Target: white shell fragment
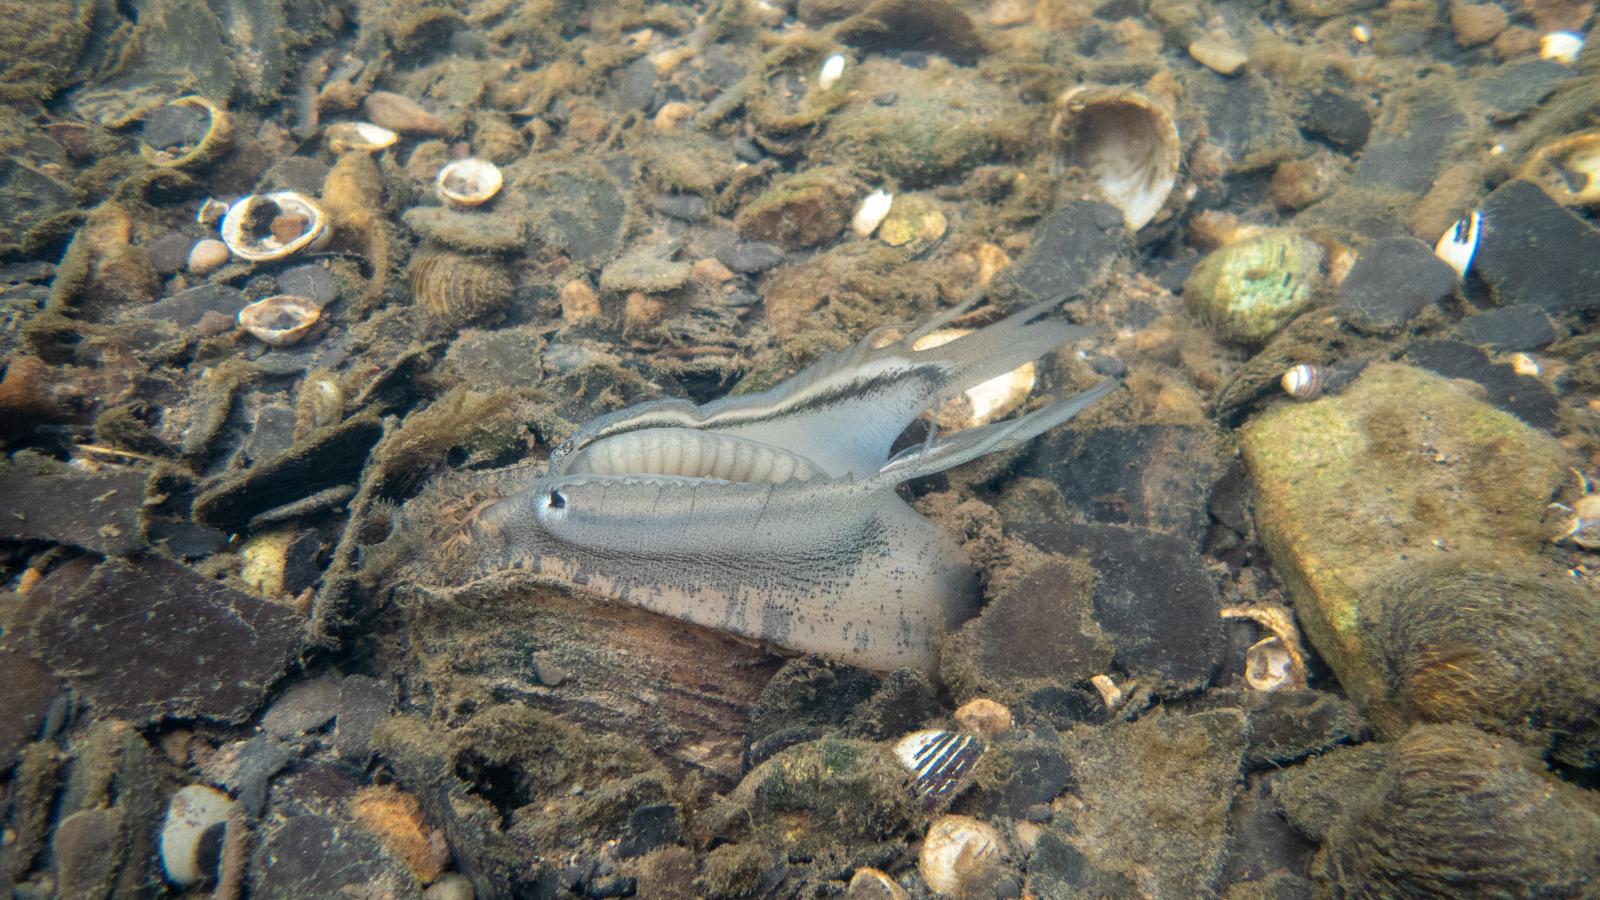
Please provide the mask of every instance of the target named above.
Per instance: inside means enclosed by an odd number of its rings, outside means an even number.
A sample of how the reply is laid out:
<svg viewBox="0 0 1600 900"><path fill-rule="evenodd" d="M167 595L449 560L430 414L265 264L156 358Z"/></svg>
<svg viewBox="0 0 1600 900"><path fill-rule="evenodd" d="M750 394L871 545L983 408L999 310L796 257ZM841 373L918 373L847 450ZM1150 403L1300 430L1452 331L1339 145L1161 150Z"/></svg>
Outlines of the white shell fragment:
<svg viewBox="0 0 1600 900"><path fill-rule="evenodd" d="M196 214L196 222L202 226L213 227L225 216L229 208L229 204L208 196L201 204Z"/></svg>
<svg viewBox="0 0 1600 900"><path fill-rule="evenodd" d="M1255 643L1246 651L1245 682L1251 689L1261 691L1275 691L1283 688L1296 686L1296 673L1295 660L1286 648L1283 640L1276 636L1269 636Z"/></svg>
<svg viewBox="0 0 1600 900"><path fill-rule="evenodd" d="M872 900L909 900L909 893L885 873L875 868L863 867L856 870L850 881L846 897L851 898L872 898Z"/></svg>
<svg viewBox="0 0 1600 900"><path fill-rule="evenodd" d="M928 829L918 861L918 868L929 888L941 894L959 895L965 881L989 862L1001 856L1004 843L998 831L984 822L967 816L947 815L935 821Z"/></svg>
<svg viewBox="0 0 1600 900"><path fill-rule="evenodd" d="M1458 221L1443 234L1435 246L1435 255L1458 272L1461 277L1465 277L1473 259L1480 237L1481 213L1476 210Z"/></svg>
<svg viewBox="0 0 1600 900"><path fill-rule="evenodd" d="M951 791L971 768L983 751L982 743L972 735L940 730L921 730L906 735L895 744L894 752L901 764L915 776L914 790L918 796L931 800L940 798Z"/></svg>
<svg viewBox="0 0 1600 900"><path fill-rule="evenodd" d="M237 317L239 325L265 344L276 347L292 345L305 337L320 318L320 307L309 299L290 295L275 295L250 304L241 309Z"/></svg>
<svg viewBox="0 0 1600 900"><path fill-rule="evenodd" d="M329 125L325 130L324 139L330 151L339 156L348 152L376 152L391 146L397 142L399 137L398 132L367 122L342 122Z"/></svg>
<svg viewBox="0 0 1600 900"><path fill-rule="evenodd" d="M486 202L497 194L503 183L503 177L498 167L486 160L474 158L466 158L449 163L440 169L435 181L435 189L440 198L450 205L460 207L476 206Z"/></svg>
<svg viewBox="0 0 1600 900"><path fill-rule="evenodd" d="M212 830L224 828L235 803L226 794L205 785L189 785L179 790L170 801L160 837L160 854L168 879L174 883L185 887L198 884L212 874L206 871L204 845L220 846L214 842L221 834Z"/></svg>
<svg viewBox="0 0 1600 900"><path fill-rule="evenodd" d="M1287 370L1280 379L1280 384L1285 393L1294 400L1304 402L1314 399L1321 394L1325 381L1325 372L1321 367L1302 363Z"/></svg>
<svg viewBox="0 0 1600 900"><path fill-rule="evenodd" d="M1057 163L1061 169L1080 167L1095 181L1106 201L1122 210L1126 226L1134 231L1149 223L1163 207L1176 184L1181 158L1181 145L1176 123L1169 112L1150 98L1129 89L1084 85L1066 91L1057 101L1059 112L1053 127L1059 146Z"/></svg>
<svg viewBox="0 0 1600 900"><path fill-rule="evenodd" d="M280 191L242 197L228 208L220 227L221 238L235 256L252 261L271 261L285 258L322 242L328 236L327 217L321 207L309 198L295 191Z"/></svg>
<svg viewBox="0 0 1600 900"><path fill-rule="evenodd" d="M817 87L823 91L829 90L837 84L843 76L847 62L846 58L841 54L833 54L824 61L818 76Z"/></svg>
<svg viewBox="0 0 1600 900"><path fill-rule="evenodd" d="M1540 40L1540 58L1570 65L1576 64L1584 44L1584 37L1571 31L1557 31L1543 35Z"/></svg>
<svg viewBox="0 0 1600 900"><path fill-rule="evenodd" d="M1099 694L1105 707L1109 711L1113 711L1122 705L1126 698L1124 691L1106 674L1098 674L1090 677L1090 682Z"/></svg>
<svg viewBox="0 0 1600 900"><path fill-rule="evenodd" d="M888 216L893 203L893 194L878 189L862 200L852 219L852 230L858 236L864 238L870 237Z"/></svg>

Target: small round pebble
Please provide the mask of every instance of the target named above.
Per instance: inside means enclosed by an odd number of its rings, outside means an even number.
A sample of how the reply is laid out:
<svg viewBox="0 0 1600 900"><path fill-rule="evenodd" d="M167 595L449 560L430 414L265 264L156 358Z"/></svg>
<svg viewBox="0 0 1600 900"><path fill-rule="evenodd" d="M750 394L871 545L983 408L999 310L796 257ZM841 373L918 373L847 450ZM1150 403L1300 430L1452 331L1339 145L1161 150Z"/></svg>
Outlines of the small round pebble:
<svg viewBox="0 0 1600 900"><path fill-rule="evenodd" d="M198 242L190 249L187 261L187 269L191 274L200 275L208 274L227 263L231 255L225 243L217 239L206 239Z"/></svg>
<svg viewBox="0 0 1600 900"><path fill-rule="evenodd" d="M977 698L956 709L955 718L958 728L962 731L976 734L987 740L1010 730L1014 722L1012 714L1006 706L987 698Z"/></svg>

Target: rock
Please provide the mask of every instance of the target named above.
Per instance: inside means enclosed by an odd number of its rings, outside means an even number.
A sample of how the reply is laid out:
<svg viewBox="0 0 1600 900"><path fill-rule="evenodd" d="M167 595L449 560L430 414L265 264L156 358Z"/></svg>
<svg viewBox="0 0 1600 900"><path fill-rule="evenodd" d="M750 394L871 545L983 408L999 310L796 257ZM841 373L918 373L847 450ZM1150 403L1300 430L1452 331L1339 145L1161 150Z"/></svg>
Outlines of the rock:
<svg viewBox="0 0 1600 900"><path fill-rule="evenodd" d="M251 867L257 875L251 894L252 898L298 898L357 892L372 892L397 898L414 898L420 895L413 876L401 863L388 856L378 842L363 829L353 823L318 814L304 814L286 818L280 825L264 830Z"/></svg>
<svg viewBox="0 0 1600 900"><path fill-rule="evenodd" d="M1347 94L1325 90L1308 99L1301 120L1301 128L1306 135L1344 153L1353 155L1363 149L1369 137L1372 123L1365 105L1358 99Z"/></svg>
<svg viewBox="0 0 1600 900"><path fill-rule="evenodd" d="M56 828L52 843L57 885L61 897L112 897L118 869L125 855L123 830L127 827L121 810L114 808L91 808L64 816Z"/></svg>
<svg viewBox="0 0 1600 900"><path fill-rule="evenodd" d="M355 482L366 463L367 455L382 434L382 426L373 416L355 416L338 425L320 429L285 453L260 462L200 494L194 502L194 516L197 521L233 532L244 530L254 516L330 488Z"/></svg>
<svg viewBox="0 0 1600 900"><path fill-rule="evenodd" d="M1455 270L1435 256L1431 248L1413 238L1391 238L1379 241L1362 250L1351 270L1339 286L1335 310L1345 322L1364 332L1378 334L1396 334L1415 316L1430 305L1453 297L1459 280Z"/></svg>
<svg viewBox="0 0 1600 900"><path fill-rule="evenodd" d="M1600 803L1593 794L1554 776L1526 747L1461 726L1422 726L1392 744L1343 748L1277 775L1273 791L1292 825L1322 843L1311 872L1319 891L1337 890L1334 885L1367 886L1350 896L1487 896L1535 884L1551 896L1584 897L1600 875Z"/></svg>
<svg viewBox="0 0 1600 900"><path fill-rule="evenodd" d="M424 821L420 805L415 797L397 789L392 785L373 785L357 789L349 804L351 816L385 847L391 854L404 862L418 882L425 884L437 879L449 861L447 848L429 825Z"/></svg>
<svg viewBox="0 0 1600 900"><path fill-rule="evenodd" d="M675 242L664 245L647 245L636 249L607 265L600 274L600 286L605 290L618 292L639 291L649 293L659 293L674 290L686 284L693 268L689 262L671 260L677 250Z"/></svg>
<svg viewBox="0 0 1600 900"><path fill-rule="evenodd" d="M410 98L389 91L375 91L367 96L363 102L363 109L371 123L404 134L418 134L436 136L447 134L448 129L444 122Z"/></svg>
<svg viewBox="0 0 1600 900"><path fill-rule="evenodd" d="M627 211L626 201L619 186L608 177L583 171L555 171L538 179L528 189L526 195L530 208L540 212L536 233L539 239L566 253L576 262L594 268L601 266L614 256L620 244Z"/></svg>
<svg viewBox="0 0 1600 900"><path fill-rule="evenodd" d="M96 567L85 583L50 605L34 627L41 658L72 682L99 714L148 723L167 716L241 722L250 715L302 645L301 620L294 612L207 578L186 567L155 556L134 561L110 560ZM99 623L97 628L83 628L82 622Z"/></svg>
<svg viewBox="0 0 1600 900"><path fill-rule="evenodd" d="M1526 115L1552 95L1571 74L1570 68L1553 60L1533 60L1519 64L1502 67L1475 81L1477 99L1490 107L1491 117L1498 122L1514 120Z"/></svg>
<svg viewBox="0 0 1600 900"><path fill-rule="evenodd" d="M188 254L185 263L188 272L198 276L205 275L225 265L231 258L231 252L225 243L214 238L208 238L194 243Z"/></svg>
<svg viewBox="0 0 1600 900"><path fill-rule="evenodd" d="M297 749L271 734L261 733L249 739L224 745L205 764L201 773L210 781L230 791L248 816L257 817L263 813L272 781L288 764L299 756Z"/></svg>
<svg viewBox="0 0 1600 900"><path fill-rule="evenodd" d="M942 54L954 62L964 64L975 62L984 49L975 24L959 5L948 0L875 0L841 26L839 38L846 43L868 50L928 51Z"/></svg>
<svg viewBox="0 0 1600 900"><path fill-rule="evenodd" d="M1113 650L1113 665L1136 677L1150 678L1177 692L1203 687L1219 667L1226 646L1221 625L1217 591L1195 551L1186 540L1140 529L1095 525L1026 525L1006 529L1044 550L1068 556L1084 556L1094 573L1093 605L1095 621L1110 640Z"/></svg>
<svg viewBox="0 0 1600 900"><path fill-rule="evenodd" d="M826 731L841 727L856 707L867 700L879 686L879 679L864 670L811 658L801 658L787 663L767 683L750 712L747 736L746 766L755 766L787 747L822 736Z"/></svg>
<svg viewBox="0 0 1600 900"><path fill-rule="evenodd" d="M1008 285L1026 292L1037 298L1074 296L1103 281L1132 250L1132 237L1124 225L1123 214L1118 208L1095 200L1076 200L1057 204L1036 227L1030 249L1020 260L995 276L990 290L999 291Z"/></svg>
<svg viewBox="0 0 1600 900"><path fill-rule="evenodd" d="M147 546L140 521L148 475L133 469L109 469L92 475L50 460L32 459L25 465L13 464L0 467L0 495L5 496L8 514L0 518L0 538L41 540L85 548L91 552L114 556L130 554Z"/></svg>
<svg viewBox="0 0 1600 900"><path fill-rule="evenodd" d="M785 255L782 249L776 245L759 241L735 241L719 246L715 254L716 258L735 272L743 274L757 274L772 268L782 262Z"/></svg>
<svg viewBox="0 0 1600 900"><path fill-rule="evenodd" d="M1208 523L1207 503L1214 486L1224 473L1226 451L1213 430L1186 426L1140 425L1102 428L1087 432L1056 428L1035 441L1018 467L1018 476L1044 479L1056 486L1070 511L1091 523L1139 526L1198 541Z"/></svg>
<svg viewBox="0 0 1600 900"><path fill-rule="evenodd" d="M1235 172L1253 171L1269 167L1283 160L1305 156L1306 147L1292 114L1285 92L1257 71L1247 69L1231 77L1219 77L1203 71L1202 78L1195 80L1192 97L1184 102L1204 111L1204 120L1209 142L1225 154L1228 167Z"/></svg>
<svg viewBox="0 0 1600 900"><path fill-rule="evenodd" d="M1211 31L1189 44L1187 49L1189 54L1195 61L1224 76L1231 76L1242 70L1249 60L1248 56L1238 45L1231 35L1224 31Z"/></svg>
<svg viewBox="0 0 1600 900"><path fill-rule="evenodd" d="M293 684L268 710L261 720L261 726L266 732L282 739L293 740L320 729L335 717L341 689L340 680L331 675Z"/></svg>
<svg viewBox="0 0 1600 900"><path fill-rule="evenodd" d="M977 735L986 740L990 740L1010 730L1014 723L1012 713L1005 706L987 698L980 697L964 704L955 711L954 718L959 729Z"/></svg>
<svg viewBox="0 0 1600 900"><path fill-rule="evenodd" d="M324 305L331 302L337 297L338 287L333 275L325 266L313 263L289 268L277 274L278 292L306 298L320 305Z"/></svg>
<svg viewBox="0 0 1600 900"><path fill-rule="evenodd" d="M524 248L528 242L526 221L520 215L479 210L463 211L440 206L421 206L407 210L402 216L404 223L425 238L454 249L470 253L500 253Z"/></svg>
<svg viewBox="0 0 1600 900"><path fill-rule="evenodd" d="M166 276L176 273L184 268L188 261L192 248L196 243L194 238L181 232L166 232L145 245L152 269L159 275Z"/></svg>
<svg viewBox="0 0 1600 900"><path fill-rule="evenodd" d="M1489 285L1496 300L1501 306L1532 305L1552 314L1600 309L1600 231L1570 212L1532 183L1515 178L1495 190L1483 201L1481 235L1472 269Z"/></svg>
<svg viewBox="0 0 1600 900"><path fill-rule="evenodd" d="M1126 877L1097 867L1087 856L1069 841L1069 836L1059 829L1048 828L1040 836L1029 861L1027 886L1030 892L1040 897L1128 897L1141 896L1140 889Z"/></svg>
<svg viewBox="0 0 1600 900"><path fill-rule="evenodd" d="M128 315L150 320L171 321L180 326L189 327L196 326L207 312L215 312L232 320L250 302L241 291L228 285L208 283L184 290L158 301L130 311Z"/></svg>
<svg viewBox="0 0 1600 900"><path fill-rule="evenodd" d="M1315 243L1293 231L1273 231L1225 245L1203 258L1183 284L1183 298L1191 312L1225 339L1248 344L1261 344L1294 318L1312 306L1322 280L1323 250Z"/></svg>
<svg viewBox="0 0 1600 900"><path fill-rule="evenodd" d="M1518 374L1510 364L1494 364L1483 350L1467 344L1451 341L1420 341L1407 346L1406 354L1409 361L1449 378L1463 379L1482 385L1489 402L1535 427L1552 430L1556 427L1559 406L1558 400L1540 380L1530 375Z"/></svg>
<svg viewBox="0 0 1600 900"><path fill-rule="evenodd" d="M637 857L656 849L678 843L682 834L682 825L680 813L677 807L669 802L639 806L631 812L617 848L618 855L624 858Z"/></svg>
<svg viewBox="0 0 1600 900"><path fill-rule="evenodd" d="M1264 882L1276 873L1304 880L1308 876L1315 845L1291 828L1279 812L1266 780L1255 775L1240 793L1230 814L1229 837L1223 882L1232 885L1244 882ZM1223 896L1235 897L1230 889ZM1264 897L1278 896L1269 892Z"/></svg>
<svg viewBox="0 0 1600 900"><path fill-rule="evenodd" d="M1451 4L1449 12L1450 24L1454 31L1456 43L1462 47L1473 47L1493 41L1509 24L1509 15L1500 7L1491 3L1480 4L1457 2Z"/></svg>
<svg viewBox="0 0 1600 900"><path fill-rule="evenodd" d="M696 222L708 219L708 209L705 201L701 196L690 194L657 194L650 199L651 208L667 216L684 221Z"/></svg>
<svg viewBox="0 0 1600 900"><path fill-rule="evenodd" d="M1222 873L1222 856L1228 840L1229 811L1240 785L1247 730L1243 716L1233 709L1176 715L1160 708L1134 722L1074 731L1063 738L1063 749L1076 779L1075 802L1068 804L1050 829L1078 851L1094 869L1138 882L1146 893L1156 896L1205 896L1215 893Z"/></svg>
<svg viewBox="0 0 1600 900"><path fill-rule="evenodd" d="M60 684L45 667L21 650L0 643L0 682L7 686L5 691L0 691L0 771L9 771L18 754L26 744L39 738L40 727L60 690Z"/></svg>
<svg viewBox="0 0 1600 900"><path fill-rule="evenodd" d="M371 753L370 743L377 724L387 717L392 700L388 688L373 677L361 675L348 675L341 682L334 730L334 749L341 758L363 762Z"/></svg>
<svg viewBox="0 0 1600 900"><path fill-rule="evenodd" d="M1093 619L1093 573L1068 564L1050 562L1023 578L990 603L980 615L949 637L941 656L941 675L958 698L988 694L1013 702L1045 683L1071 685L1108 670L1114 652L1110 641Z"/></svg>
<svg viewBox="0 0 1600 900"><path fill-rule="evenodd" d="M226 795L206 785L194 784L180 789L170 801L160 835L160 853L167 879L182 887L189 887L217 877L228 821L236 803Z"/></svg>
<svg viewBox="0 0 1600 900"><path fill-rule="evenodd" d="M1530 305L1517 305L1492 309L1471 315L1456 323L1453 330L1461 339L1491 351L1528 351L1541 349L1554 341L1557 335L1548 317L1538 307Z"/></svg>
<svg viewBox="0 0 1600 900"><path fill-rule="evenodd" d="M915 800L906 787L907 774L885 746L835 737L793 746L751 770L729 798L748 810L755 829L790 847L791 855L813 853L842 842L870 843L892 838L914 817Z"/></svg>
<svg viewBox="0 0 1600 900"><path fill-rule="evenodd" d="M1524 567L1543 545L1545 504L1567 476L1565 455L1553 439L1429 373L1399 364L1374 364L1343 393L1306 404L1286 404L1266 409L1243 429L1243 453L1257 491L1256 517L1262 540L1291 593L1302 629L1347 693L1371 715L1378 730L1393 734L1403 729L1400 711L1385 701L1390 680L1372 636L1360 623L1372 619L1393 574L1413 569L1416 559L1456 560L1491 569Z"/></svg>
<svg viewBox="0 0 1600 900"><path fill-rule="evenodd" d="M1361 156L1351 180L1354 185L1376 187L1417 194L1427 191L1447 159L1453 159L1455 145L1465 129L1466 118L1459 109L1451 90L1432 82L1423 82L1419 87L1394 93L1386 103L1382 119Z"/></svg>
<svg viewBox="0 0 1600 900"><path fill-rule="evenodd" d="M775 882L772 854L767 849L751 844L725 844L712 850L705 857L702 876L696 882L700 895L718 900L759 896L763 886Z"/></svg>
<svg viewBox="0 0 1600 900"><path fill-rule="evenodd" d="M843 184L843 172L826 169L816 169L779 179L769 188L740 209L736 221L741 236L748 240L776 244L788 250L796 250L819 245L831 240L843 230L851 214L852 193Z"/></svg>
<svg viewBox="0 0 1600 900"><path fill-rule="evenodd" d="M1252 768L1287 766L1341 744L1359 743L1370 738L1370 726L1351 702L1338 695L1317 690L1285 689L1274 691L1245 691L1232 697L1225 695L1218 702L1227 705L1236 705L1245 712L1249 723L1249 743L1246 759Z"/></svg>
<svg viewBox="0 0 1600 900"><path fill-rule="evenodd" d="M1037 734L1015 730L1001 737L985 749L972 774L972 786L962 795L961 810L988 817L1018 819L1024 818L1029 807L1039 804L1048 804L1069 788L1074 782L1072 770L1062 752L1055 732L1048 728Z"/></svg>
<svg viewBox="0 0 1600 900"><path fill-rule="evenodd" d="M493 330L462 329L446 351L441 367L443 373L471 384L526 388L535 387L542 378L540 362L545 343L539 327L527 325Z"/></svg>

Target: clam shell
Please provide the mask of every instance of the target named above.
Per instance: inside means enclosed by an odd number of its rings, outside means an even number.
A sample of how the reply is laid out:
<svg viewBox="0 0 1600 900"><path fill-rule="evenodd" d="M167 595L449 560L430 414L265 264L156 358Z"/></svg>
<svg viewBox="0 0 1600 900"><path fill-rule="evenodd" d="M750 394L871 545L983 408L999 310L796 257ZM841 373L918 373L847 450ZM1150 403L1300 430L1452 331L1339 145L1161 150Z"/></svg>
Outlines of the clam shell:
<svg viewBox="0 0 1600 900"><path fill-rule="evenodd" d="M450 162L441 168L435 180L435 189L440 198L451 206L469 207L483 204L497 194L503 183L503 177L498 167L488 161L475 158L467 158Z"/></svg>
<svg viewBox="0 0 1600 900"><path fill-rule="evenodd" d="M889 214L894 198L892 194L878 189L863 199L852 218L852 230L858 237L869 238Z"/></svg>
<svg viewBox="0 0 1600 900"><path fill-rule="evenodd" d="M972 767L983 752L983 744L973 735L940 730L921 730L905 735L895 744L894 752L901 764L914 775L914 790L919 797L935 800L949 793Z"/></svg>
<svg viewBox="0 0 1600 900"><path fill-rule="evenodd" d="M231 123L227 112L208 99L197 95L189 95L173 100L170 105L189 107L205 111L209 118L208 128L198 144L177 155L140 143L140 156L146 162L162 168L183 168L197 166L213 160L222 154L231 143Z"/></svg>
<svg viewBox="0 0 1600 900"><path fill-rule="evenodd" d="M964 882L989 861L1000 858L1003 851L1003 840L997 829L969 816L946 815L935 821L928 829L918 861L918 868L929 888L938 893L959 896Z"/></svg>
<svg viewBox="0 0 1600 900"><path fill-rule="evenodd" d="M216 873L204 871L200 844L206 833L216 828L225 828L235 804L227 795L209 786L196 784L184 787L175 794L170 802L160 835L160 854L168 880L180 886L192 886Z"/></svg>
<svg viewBox="0 0 1600 900"><path fill-rule="evenodd" d="M1128 89L1086 85L1067 90L1057 101L1059 112L1051 128L1058 145L1057 163L1062 168L1081 167L1098 186L1106 201L1119 208L1130 231L1147 225L1163 207L1176 184L1181 158L1179 131L1171 113L1145 95Z"/></svg>
<svg viewBox="0 0 1600 900"><path fill-rule="evenodd" d="M235 256L252 261L268 261L286 258L305 249L321 244L328 236L327 214L315 201L295 191L280 191L271 193L245 196L231 205L224 216L220 228L221 238ZM292 233L284 235L276 225L285 221L298 222Z"/></svg>
<svg viewBox="0 0 1600 900"><path fill-rule="evenodd" d="M277 347L292 345L305 337L320 318L320 307L309 299L292 295L274 295L248 305L239 311L237 318L240 326L265 343Z"/></svg>
<svg viewBox="0 0 1600 900"><path fill-rule="evenodd" d="M330 151L339 156L349 152L376 152L391 146L397 142L399 136L395 131L367 122L341 122L331 124L324 130L324 140Z"/></svg>
<svg viewBox="0 0 1600 900"><path fill-rule="evenodd" d="M1600 131L1587 131L1558 138L1537 148L1517 176L1536 184L1557 201L1567 206L1600 207Z"/></svg>
<svg viewBox="0 0 1600 900"><path fill-rule="evenodd" d="M452 328L501 313L511 296L512 284L501 268L475 257L426 246L414 255L410 264L409 279L415 303L430 321Z"/></svg>

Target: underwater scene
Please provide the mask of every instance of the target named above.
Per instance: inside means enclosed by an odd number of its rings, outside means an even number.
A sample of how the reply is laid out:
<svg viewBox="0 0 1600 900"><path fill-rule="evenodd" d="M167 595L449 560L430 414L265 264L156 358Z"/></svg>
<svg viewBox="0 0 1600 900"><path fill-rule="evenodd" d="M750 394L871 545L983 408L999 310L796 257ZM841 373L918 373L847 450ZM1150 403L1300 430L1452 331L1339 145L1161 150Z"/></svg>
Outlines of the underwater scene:
<svg viewBox="0 0 1600 900"><path fill-rule="evenodd" d="M790 898L985 899L1600 898L1600 33L1584 0L0 0L0 748L0 898Z"/></svg>

